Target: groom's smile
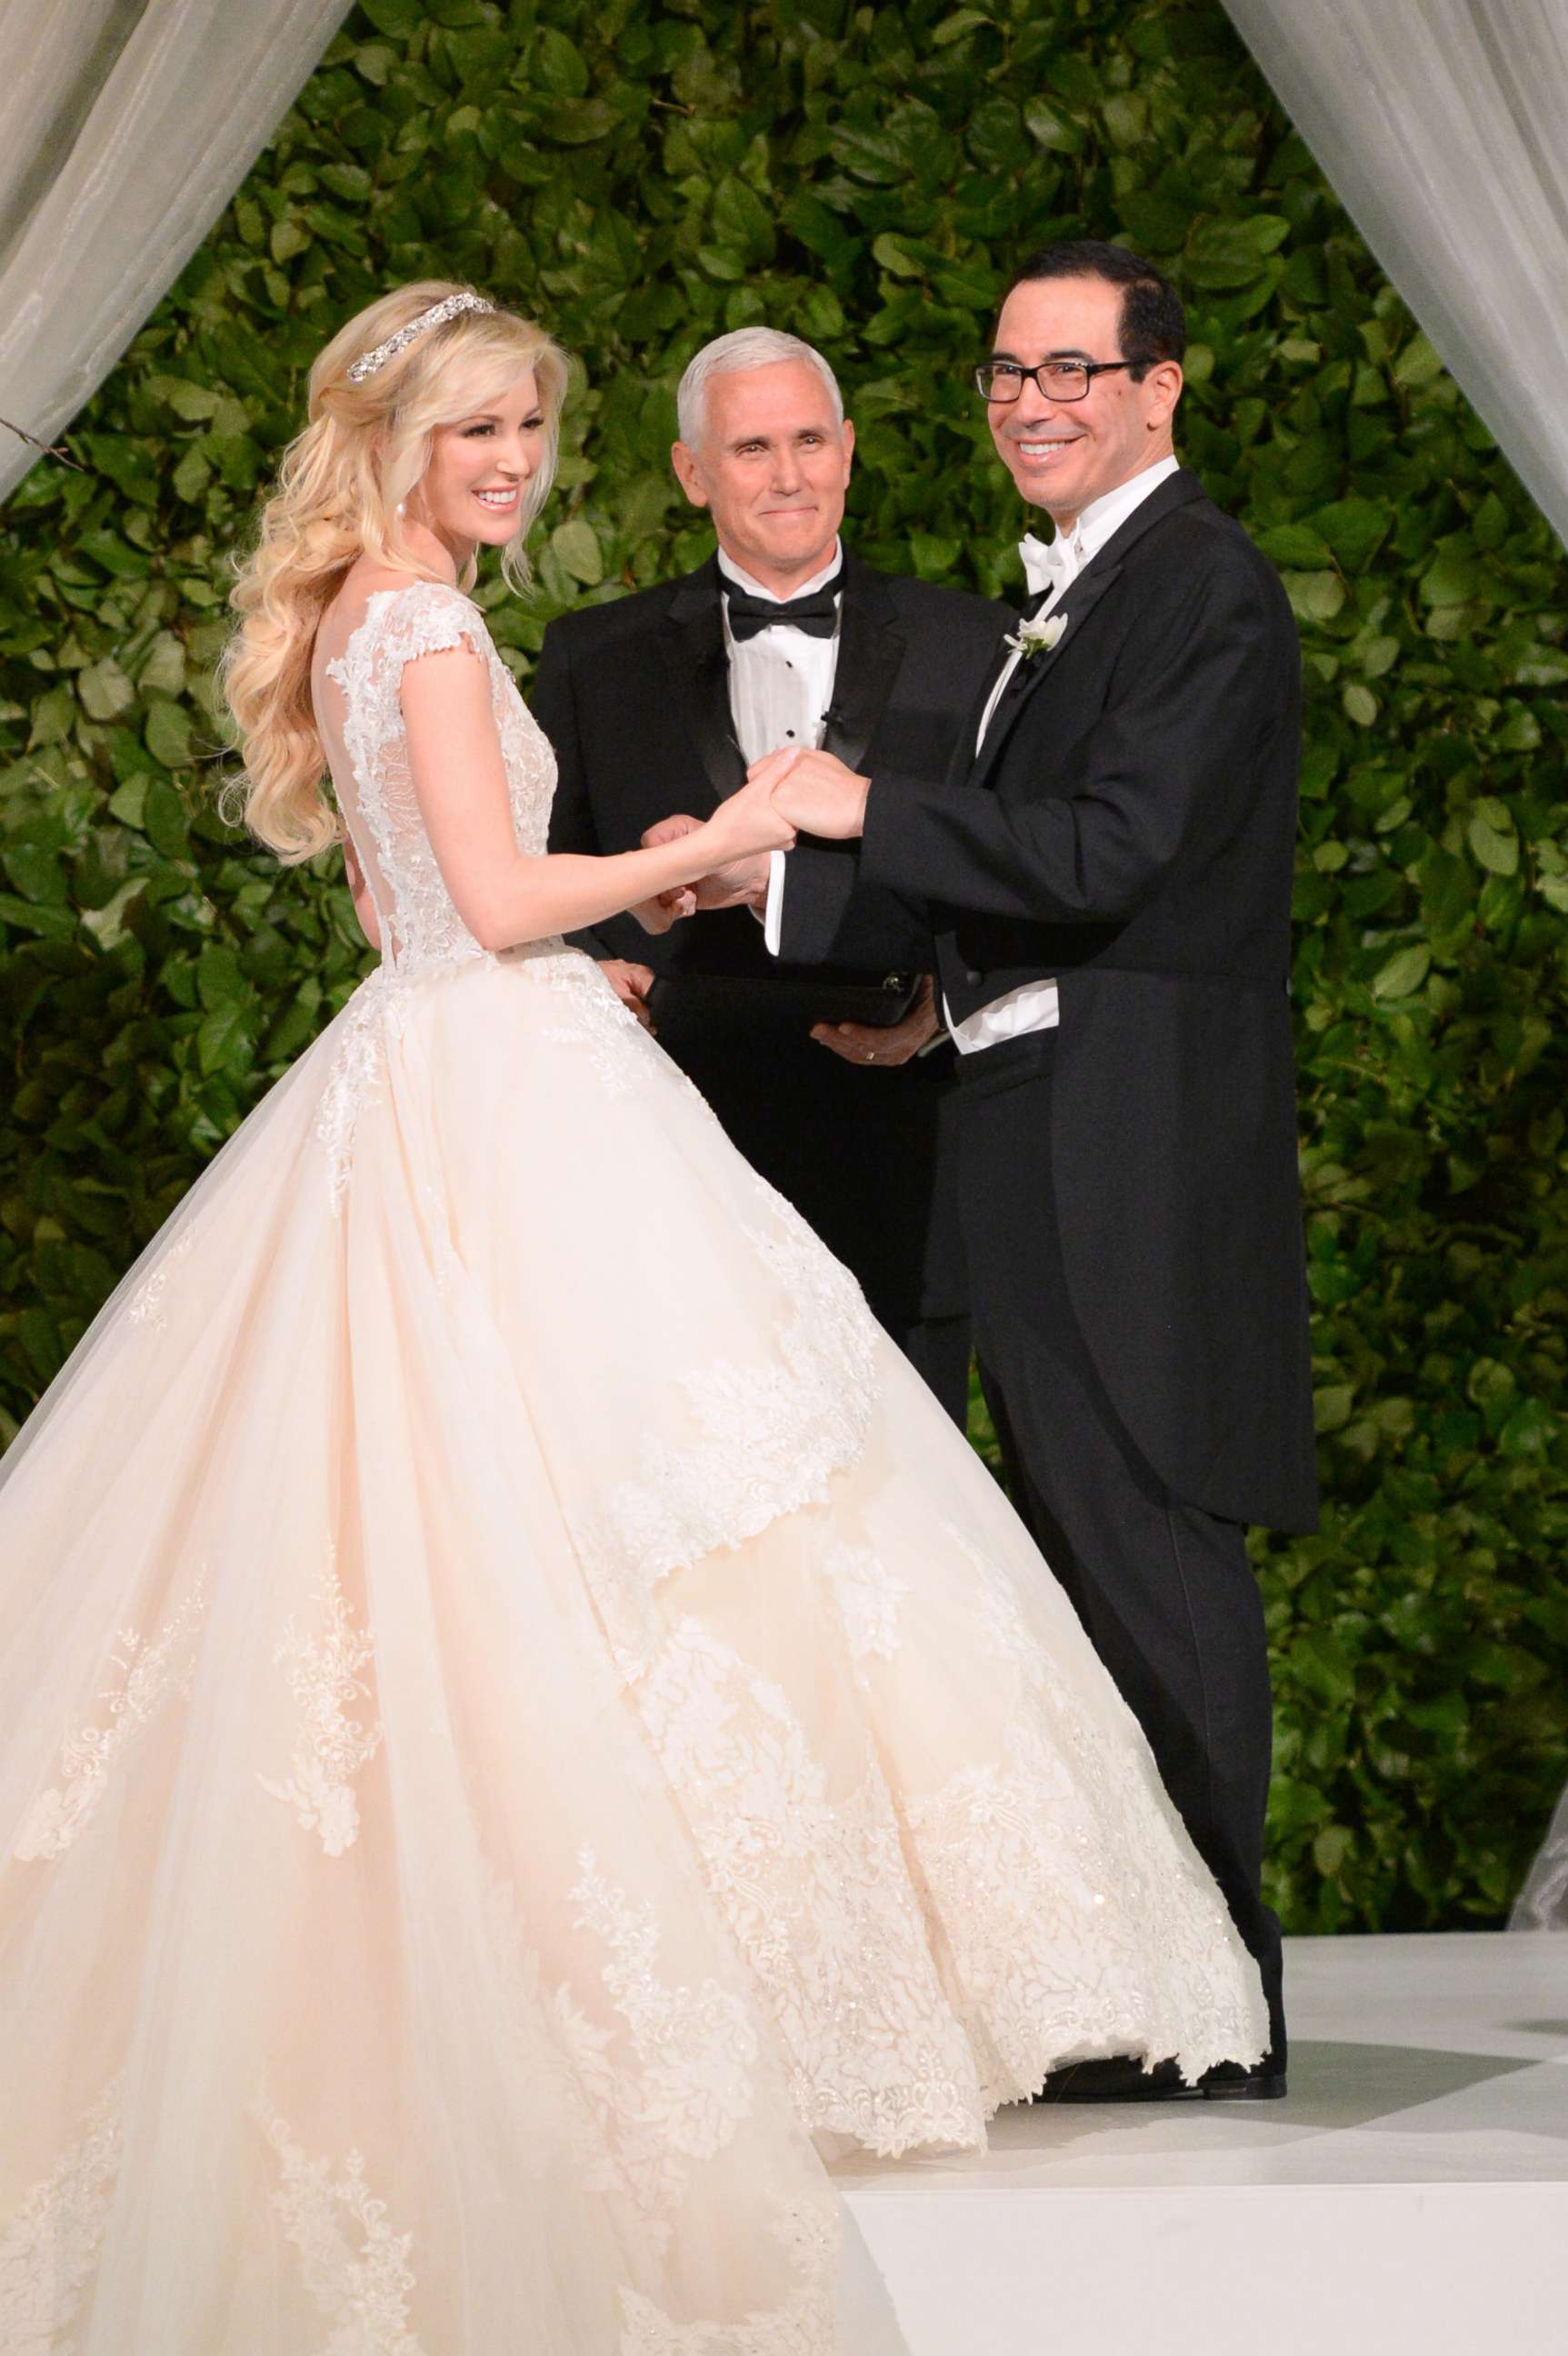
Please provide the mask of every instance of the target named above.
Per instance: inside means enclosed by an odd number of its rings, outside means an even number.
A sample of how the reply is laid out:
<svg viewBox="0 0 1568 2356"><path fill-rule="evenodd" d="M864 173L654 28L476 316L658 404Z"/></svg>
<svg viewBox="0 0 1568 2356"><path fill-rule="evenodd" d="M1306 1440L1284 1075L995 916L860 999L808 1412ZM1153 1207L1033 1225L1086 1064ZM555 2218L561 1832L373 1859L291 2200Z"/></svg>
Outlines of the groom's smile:
<svg viewBox="0 0 1568 2356"><path fill-rule="evenodd" d="M1016 399L988 402L988 420L996 449L1026 501L1047 510L1060 528L1069 529L1089 504L1171 453L1171 418L1181 380L1176 362L1158 363L1141 377L1122 365L1122 289L1099 277L1026 280L1009 293L997 323L992 358L1032 369L1052 360L1088 362L1093 371L1081 400L1052 399L1032 375L1018 384Z"/></svg>

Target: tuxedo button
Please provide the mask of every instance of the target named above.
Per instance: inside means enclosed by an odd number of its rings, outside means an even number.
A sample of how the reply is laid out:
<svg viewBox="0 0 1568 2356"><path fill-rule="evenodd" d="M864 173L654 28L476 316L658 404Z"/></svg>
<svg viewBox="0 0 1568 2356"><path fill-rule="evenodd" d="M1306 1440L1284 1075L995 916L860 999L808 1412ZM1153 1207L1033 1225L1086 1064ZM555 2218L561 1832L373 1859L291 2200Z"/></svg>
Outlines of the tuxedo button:
<svg viewBox="0 0 1568 2356"><path fill-rule="evenodd" d="M972 986L978 985L982 979L981 973L977 970L971 969L966 969L965 977L967 983Z"/></svg>

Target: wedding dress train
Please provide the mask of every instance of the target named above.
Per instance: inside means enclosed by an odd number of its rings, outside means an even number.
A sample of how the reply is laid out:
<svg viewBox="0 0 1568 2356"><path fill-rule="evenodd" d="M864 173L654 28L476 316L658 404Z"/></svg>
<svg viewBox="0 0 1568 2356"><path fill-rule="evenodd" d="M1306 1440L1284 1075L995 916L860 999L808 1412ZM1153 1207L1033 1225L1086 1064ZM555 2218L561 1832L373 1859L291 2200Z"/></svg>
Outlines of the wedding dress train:
<svg viewBox="0 0 1568 2356"><path fill-rule="evenodd" d="M983 2143L985 2117L1065 2059L1113 2052L1254 2061L1268 2034L1256 1973L1162 1788L1143 1739L1006 1502L809 1230L733 1151L707 1108L584 957L553 941L487 955L446 897L410 787L397 690L406 661L462 644L488 665L520 846L543 851L554 764L466 597L421 584L374 597L321 700L344 811L381 913L386 962L223 1150L112 1300L0 1469L0 2349L14 2356L811 2356L865 2344L838 2315L838 2210L824 2157Z"/></svg>

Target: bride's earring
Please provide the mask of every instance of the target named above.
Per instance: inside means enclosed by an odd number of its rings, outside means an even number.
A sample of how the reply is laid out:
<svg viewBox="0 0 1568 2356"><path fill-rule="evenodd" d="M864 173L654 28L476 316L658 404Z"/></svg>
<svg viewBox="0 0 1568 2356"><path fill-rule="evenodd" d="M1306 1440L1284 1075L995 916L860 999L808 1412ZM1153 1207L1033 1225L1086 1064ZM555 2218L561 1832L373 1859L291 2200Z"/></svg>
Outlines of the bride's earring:
<svg viewBox="0 0 1568 2356"><path fill-rule="evenodd" d="M395 515L400 519L404 519L406 512L406 503L399 500L395 509Z"/></svg>

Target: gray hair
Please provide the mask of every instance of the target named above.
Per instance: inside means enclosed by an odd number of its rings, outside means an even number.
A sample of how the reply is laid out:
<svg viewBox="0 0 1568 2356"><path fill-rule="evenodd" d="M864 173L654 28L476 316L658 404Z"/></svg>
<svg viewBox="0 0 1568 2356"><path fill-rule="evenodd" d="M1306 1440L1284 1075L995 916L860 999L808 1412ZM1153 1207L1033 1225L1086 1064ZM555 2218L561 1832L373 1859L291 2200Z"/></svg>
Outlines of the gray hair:
<svg viewBox="0 0 1568 2356"><path fill-rule="evenodd" d="M842 425L844 415L843 396L831 367L820 352L797 336L765 327L747 327L728 333L704 345L686 367L677 391L679 437L689 448L698 445L705 424L707 387L714 376L791 361L804 362L816 369L831 395L835 423Z"/></svg>

